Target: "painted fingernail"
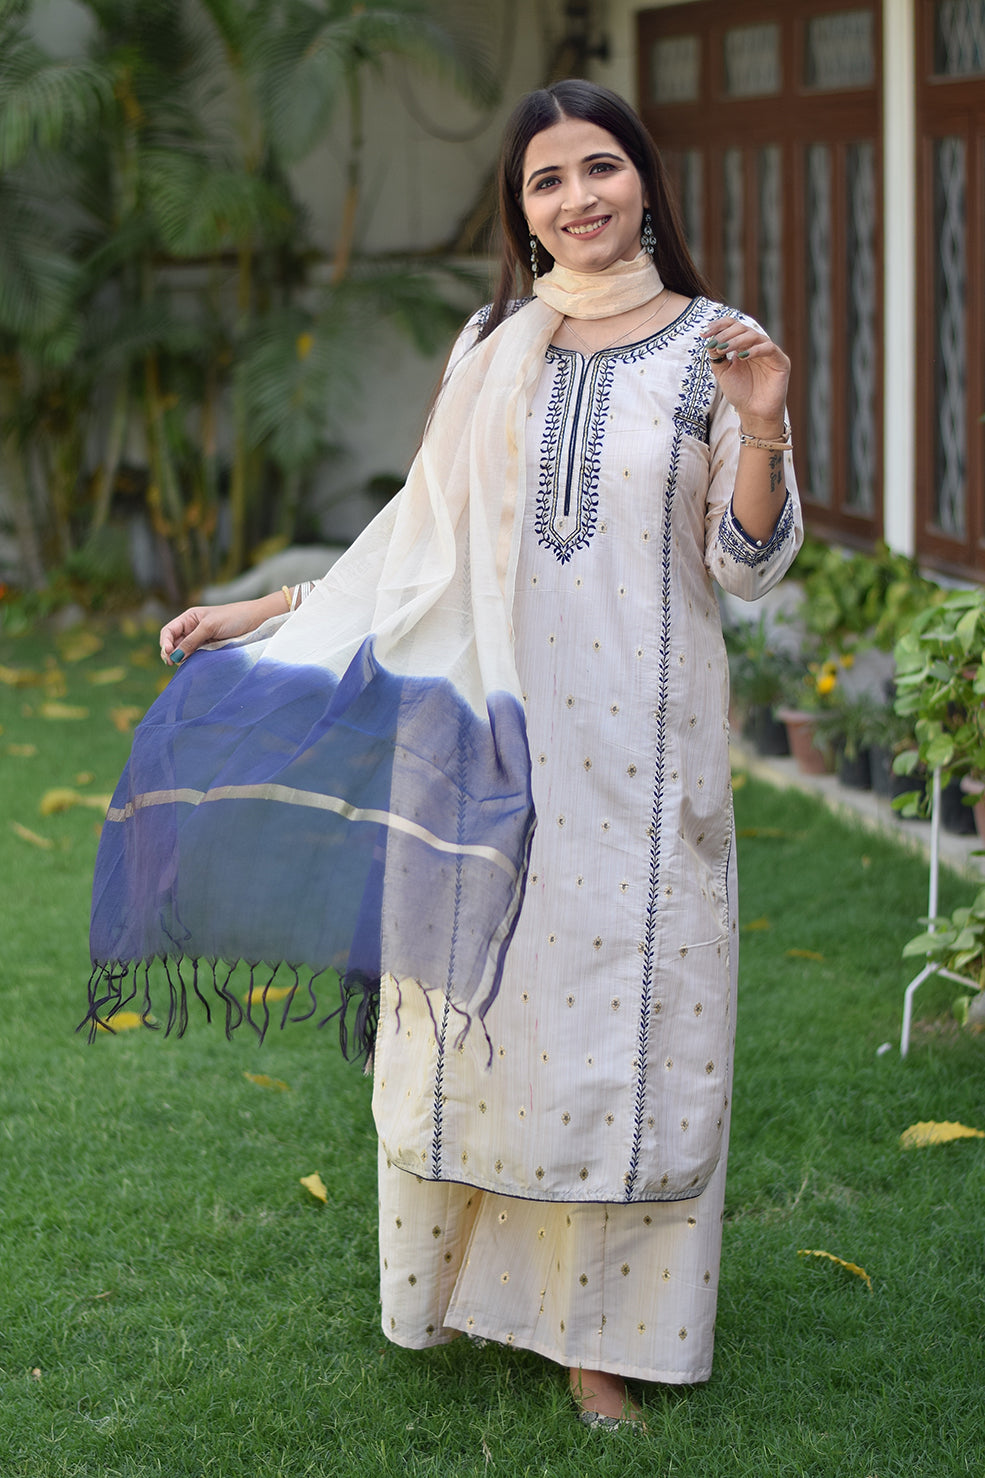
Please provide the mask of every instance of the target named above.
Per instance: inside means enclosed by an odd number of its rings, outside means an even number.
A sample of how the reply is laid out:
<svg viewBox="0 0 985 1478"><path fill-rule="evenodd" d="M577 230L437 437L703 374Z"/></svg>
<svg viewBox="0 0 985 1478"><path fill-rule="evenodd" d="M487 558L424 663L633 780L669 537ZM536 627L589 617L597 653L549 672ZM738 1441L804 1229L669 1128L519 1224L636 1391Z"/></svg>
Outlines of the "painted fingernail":
<svg viewBox="0 0 985 1478"><path fill-rule="evenodd" d="M171 660L174 665L178 665L185 659L185 654L181 648L175 648L171 654Z"/></svg>
<svg viewBox="0 0 985 1478"><path fill-rule="evenodd" d="M742 359L749 357L749 351L740 351L738 357Z"/></svg>
<svg viewBox="0 0 985 1478"><path fill-rule="evenodd" d="M709 338L707 341L707 346L710 348L714 348L718 347L717 339L713 338Z"/></svg>

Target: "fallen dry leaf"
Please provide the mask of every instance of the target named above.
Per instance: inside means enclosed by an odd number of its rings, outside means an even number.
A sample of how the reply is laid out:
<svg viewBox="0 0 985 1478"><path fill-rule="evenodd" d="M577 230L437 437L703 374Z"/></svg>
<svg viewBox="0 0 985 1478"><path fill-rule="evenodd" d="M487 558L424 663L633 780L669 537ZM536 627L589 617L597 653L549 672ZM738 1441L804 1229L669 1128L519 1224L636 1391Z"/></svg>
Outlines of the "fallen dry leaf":
<svg viewBox="0 0 985 1478"><path fill-rule="evenodd" d="M97 1021L97 1029L113 1034L122 1031L133 1030L145 1025L145 1019L140 1012L121 1010L105 1022Z"/></svg>
<svg viewBox="0 0 985 1478"><path fill-rule="evenodd" d="M39 835L16 821L12 821L10 825L13 832L23 840L43 849L51 849L54 845L52 841Z"/></svg>
<svg viewBox="0 0 985 1478"><path fill-rule="evenodd" d="M0 683L12 687L35 686L43 682L42 675L31 669L18 669L0 664Z"/></svg>
<svg viewBox="0 0 985 1478"><path fill-rule="evenodd" d="M89 657L102 648L104 642L95 633L85 629L68 632L58 643L62 659L68 662L75 663Z"/></svg>
<svg viewBox="0 0 985 1478"><path fill-rule="evenodd" d="M95 777L93 772L89 771L79 771L74 778L75 785L86 785L91 783Z"/></svg>
<svg viewBox="0 0 985 1478"><path fill-rule="evenodd" d="M865 1270L857 1264L849 1261L823 1250L798 1249L798 1256L824 1258L843 1268L864 1281L872 1293L872 1280Z"/></svg>
<svg viewBox="0 0 985 1478"><path fill-rule="evenodd" d="M38 751L36 745L28 743L11 743L6 746L6 752L9 756L16 757L32 757L36 755Z"/></svg>
<svg viewBox="0 0 985 1478"><path fill-rule="evenodd" d="M113 684L123 681L127 675L127 669L124 665L95 670L88 674L88 681L95 686L100 686Z"/></svg>
<svg viewBox="0 0 985 1478"><path fill-rule="evenodd" d="M48 816L69 809L76 804L78 797L74 790L66 788L52 788L45 792L40 801L39 808L41 816Z"/></svg>
<svg viewBox="0 0 985 1478"><path fill-rule="evenodd" d="M822 962L826 959L823 954L812 950L797 948L792 948L785 951L786 956L790 958L805 959Z"/></svg>
<svg viewBox="0 0 985 1478"><path fill-rule="evenodd" d="M252 986L243 997L245 1004L260 1004L279 1001L285 999L297 989L296 985L288 986L272 986L265 988L261 986Z"/></svg>
<svg viewBox="0 0 985 1478"><path fill-rule="evenodd" d="M122 733L128 733L142 715L143 711L140 707L133 705L113 707L109 712L110 719L117 730Z"/></svg>
<svg viewBox="0 0 985 1478"><path fill-rule="evenodd" d="M255 1074L244 1070L244 1077L251 1082L258 1086L277 1091L290 1091L288 1084L282 1080L263 1074Z"/></svg>
<svg viewBox="0 0 985 1478"><path fill-rule="evenodd" d="M950 1121L937 1122L933 1121L919 1121L904 1131L900 1138L900 1146L905 1149L932 1146L966 1138L985 1138L985 1133L981 1130Z"/></svg>
<svg viewBox="0 0 985 1478"><path fill-rule="evenodd" d="M77 720L89 718L89 709L83 706L67 704L55 701L46 701L41 704L38 711L41 716L50 720Z"/></svg>
<svg viewBox="0 0 985 1478"><path fill-rule="evenodd" d="M77 796L77 804L81 806L96 810L105 816L112 802L112 793L91 793Z"/></svg>
<svg viewBox="0 0 985 1478"><path fill-rule="evenodd" d="M300 1178L300 1182L310 1193L313 1197L327 1204L328 1192L318 1172Z"/></svg>
<svg viewBox="0 0 985 1478"><path fill-rule="evenodd" d="M104 814L110 805L112 797L108 794L83 794L68 787L57 787L44 792L39 807L40 813L46 816L70 809L76 805L98 810Z"/></svg>
<svg viewBox="0 0 985 1478"><path fill-rule="evenodd" d="M742 932L756 932L767 931L771 929L771 924L767 917L761 917L743 925Z"/></svg>

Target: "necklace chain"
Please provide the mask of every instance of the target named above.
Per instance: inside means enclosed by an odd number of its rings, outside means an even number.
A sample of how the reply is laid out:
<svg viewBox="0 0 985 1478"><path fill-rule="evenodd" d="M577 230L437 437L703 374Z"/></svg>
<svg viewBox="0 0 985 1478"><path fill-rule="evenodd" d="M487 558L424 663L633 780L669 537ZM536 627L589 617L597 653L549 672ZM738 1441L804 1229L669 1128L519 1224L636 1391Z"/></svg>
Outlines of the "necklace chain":
<svg viewBox="0 0 985 1478"><path fill-rule="evenodd" d="M566 316L565 321L573 337L591 354L599 353L615 347L632 334L637 332L654 318L660 310L664 297L668 294L668 290L665 286L657 297L655 308L649 315L637 324L610 342L595 348L588 344L577 331L571 318Z"/></svg>

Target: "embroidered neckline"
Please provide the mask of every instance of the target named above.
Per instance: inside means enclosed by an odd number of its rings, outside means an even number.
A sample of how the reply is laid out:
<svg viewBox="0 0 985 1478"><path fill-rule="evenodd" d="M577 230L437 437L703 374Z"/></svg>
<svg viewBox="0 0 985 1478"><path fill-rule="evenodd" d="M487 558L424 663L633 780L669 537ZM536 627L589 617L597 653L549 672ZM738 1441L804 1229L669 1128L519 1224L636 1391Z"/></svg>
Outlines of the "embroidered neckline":
<svg viewBox="0 0 985 1478"><path fill-rule="evenodd" d="M694 311L709 302L705 297L694 297L681 311L676 318L651 334L627 344L611 346L588 353L581 350L559 346L552 342L548 347L548 353L575 356L587 362L594 359L606 356L618 357L635 352L664 338L674 337L683 328L687 326Z"/></svg>

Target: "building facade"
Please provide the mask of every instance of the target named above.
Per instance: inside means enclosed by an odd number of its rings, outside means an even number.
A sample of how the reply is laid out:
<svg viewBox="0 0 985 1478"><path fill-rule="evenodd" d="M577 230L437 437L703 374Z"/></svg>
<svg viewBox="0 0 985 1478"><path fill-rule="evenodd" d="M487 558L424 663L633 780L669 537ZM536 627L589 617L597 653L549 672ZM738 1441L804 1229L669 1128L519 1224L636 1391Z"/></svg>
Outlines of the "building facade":
<svg viewBox="0 0 985 1478"><path fill-rule="evenodd" d="M982 580L985 570L985 0L690 0L669 4L611 4L607 17L616 41L603 78L635 99L677 182L691 243L718 296L756 315L787 349L794 364L791 396L797 463L808 523L820 535L863 548L881 539L947 575Z"/></svg>

